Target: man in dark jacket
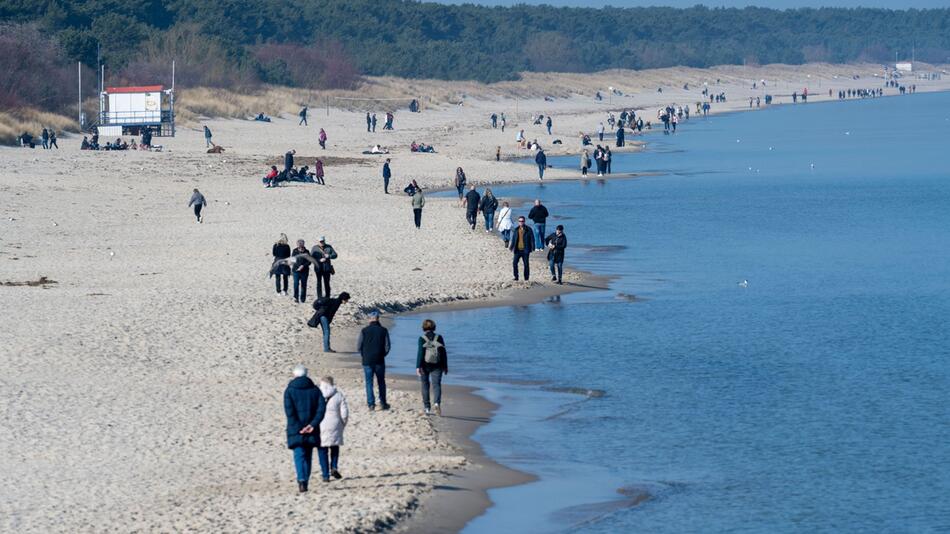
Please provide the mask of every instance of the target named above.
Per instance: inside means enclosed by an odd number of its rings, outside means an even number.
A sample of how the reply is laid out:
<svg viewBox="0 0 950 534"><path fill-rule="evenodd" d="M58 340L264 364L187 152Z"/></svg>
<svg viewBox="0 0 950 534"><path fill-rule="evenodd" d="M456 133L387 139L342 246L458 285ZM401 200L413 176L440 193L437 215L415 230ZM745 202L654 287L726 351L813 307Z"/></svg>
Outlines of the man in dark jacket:
<svg viewBox="0 0 950 534"><path fill-rule="evenodd" d="M361 355L364 372L367 401L369 409L374 410L376 405L373 386L373 378L375 375L378 386L381 410L387 410L391 407L386 402L385 367L385 358L391 347L389 334L388 330L379 323L379 312L374 310L369 313L370 323L360 332L357 343L357 349Z"/></svg>
<svg viewBox="0 0 950 534"><path fill-rule="evenodd" d="M384 163L382 171L382 175L384 182L384 193L388 195L388 187L390 182L391 176L390 161L391 161L388 157Z"/></svg>
<svg viewBox="0 0 950 534"><path fill-rule="evenodd" d="M308 491L308 483L311 472L313 448L320 445L320 423L325 415L326 405L321 392L307 376L307 369L302 365L297 365L293 372L295 378L289 383L284 393L284 409L287 420L286 431L288 448L292 448L298 483L298 491L303 492Z"/></svg>
<svg viewBox="0 0 950 534"><path fill-rule="evenodd" d="M329 297L331 293L330 280L335 273L335 269L332 264L332 260L337 259L338 255L333 247L325 242L325 236L320 236L318 244L311 249L311 255L318 263L314 265L314 271L316 278L317 294L318 298Z"/></svg>
<svg viewBox="0 0 950 534"><path fill-rule="evenodd" d="M298 125L308 125L307 121L308 107L304 106L300 111L298 115L299 115L300 119Z"/></svg>
<svg viewBox="0 0 950 534"><path fill-rule="evenodd" d="M371 132L371 117L369 112L367 112L366 115L366 122L367 132Z"/></svg>
<svg viewBox="0 0 950 534"><path fill-rule="evenodd" d="M416 364L416 372L420 379L422 390L422 398L426 416L431 413L432 407L430 400L430 383L433 391L435 413L441 417L441 378L448 373L447 360L447 353L443 337L435 332L435 322L427 318L422 325L424 333L419 337Z"/></svg>
<svg viewBox="0 0 950 534"><path fill-rule="evenodd" d="M288 174L292 168L294 164L294 160L295 150L291 150L286 153L285 152L284 163L285 170Z"/></svg>
<svg viewBox="0 0 950 534"><path fill-rule="evenodd" d="M473 183L470 187L470 191L464 196L463 204L466 208L466 220L474 231L477 221L477 215L481 198L481 195L476 191L476 187Z"/></svg>
<svg viewBox="0 0 950 534"><path fill-rule="evenodd" d="M518 217L518 225L512 232L511 240L509 244L509 248L513 253L513 270L514 280L518 281L519 277L518 272L518 264L519 260L523 262L524 266L524 280L528 282L530 275L530 253L535 249L535 244L534 235L532 229L526 226L524 216Z"/></svg>
<svg viewBox="0 0 950 534"><path fill-rule="evenodd" d="M292 269L294 298L295 303L301 303L306 302L307 287L310 270L310 262L302 257L299 257L303 254L310 254L305 245L305 240L298 240L296 248L292 251L292 255L297 257Z"/></svg>
<svg viewBox="0 0 950 534"><path fill-rule="evenodd" d="M552 280L558 284L562 284L563 266L565 251L567 244L567 238L563 231L564 229L562 225L556 226L556 232L547 237L546 241L548 248L547 259L548 259Z"/></svg>
<svg viewBox="0 0 950 534"><path fill-rule="evenodd" d="M546 156L543 150L539 150L535 158L536 164L537 162L539 173L539 180L543 180L543 176L546 165Z"/></svg>
<svg viewBox="0 0 950 534"><path fill-rule="evenodd" d="M549 215L549 213L545 206L542 205L540 199L536 199L534 204L527 217L533 221L536 233L536 238L535 242L539 251L544 247L545 241L546 219Z"/></svg>
<svg viewBox="0 0 950 534"><path fill-rule="evenodd" d="M323 332L323 348L324 352L331 353L335 352L330 345L330 324L339 308L344 303L350 301L350 295L346 292L341 292L337 298L318 298L312 305L315 311L314 315L308 322L308 326L315 328L319 323Z"/></svg>

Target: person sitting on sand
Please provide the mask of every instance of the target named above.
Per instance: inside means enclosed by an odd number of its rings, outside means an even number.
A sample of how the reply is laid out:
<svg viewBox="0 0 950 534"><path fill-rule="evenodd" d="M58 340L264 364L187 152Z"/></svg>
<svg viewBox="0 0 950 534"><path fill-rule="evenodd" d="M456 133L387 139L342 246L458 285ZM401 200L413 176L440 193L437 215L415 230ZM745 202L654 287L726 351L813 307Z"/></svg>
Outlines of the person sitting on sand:
<svg viewBox="0 0 950 534"><path fill-rule="evenodd" d="M436 415L441 416L441 395L442 391L441 384L443 376L448 374L447 353L443 337L435 332L436 328L435 322L430 319L425 319L422 324L423 333L418 340L416 363L416 373L420 378L425 415L430 415L434 409ZM430 403L430 384L434 398L434 405Z"/></svg>
<svg viewBox="0 0 950 534"><path fill-rule="evenodd" d="M338 472L338 465L340 453L340 448L343 444L343 433L349 417L348 407L343 392L336 387L332 376L322 377L319 387L326 403L326 409L324 417L320 424L320 442L318 450L318 455L323 481L329 483L331 475L334 479L341 479L342 475Z"/></svg>
<svg viewBox="0 0 950 534"><path fill-rule="evenodd" d="M286 429L287 447L293 451L294 461L298 484L298 492L308 492L308 484L311 472L313 448L320 445L320 425L325 416L326 404L322 393L307 376L308 369L301 364L295 367L293 371L294 379L290 381L284 393L284 408L287 421Z"/></svg>
<svg viewBox="0 0 950 534"><path fill-rule="evenodd" d="M274 187L274 181L277 177L279 173L276 166L272 165L270 170L265 176L263 180L266 187Z"/></svg>
<svg viewBox="0 0 950 534"><path fill-rule="evenodd" d="M371 150L370 152L374 154L388 154L389 152L388 150L382 147L378 144L376 144Z"/></svg>
<svg viewBox="0 0 950 534"><path fill-rule="evenodd" d="M91 146L88 140L88 136L84 136L81 145L81 150L90 150Z"/></svg>
<svg viewBox="0 0 950 534"><path fill-rule="evenodd" d="M139 148L134 138L133 138L130 144L129 145L129 150L138 150Z"/></svg>
<svg viewBox="0 0 950 534"><path fill-rule="evenodd" d="M263 122L271 122L271 118L266 116L262 113L260 113L256 116L254 120L256 121Z"/></svg>

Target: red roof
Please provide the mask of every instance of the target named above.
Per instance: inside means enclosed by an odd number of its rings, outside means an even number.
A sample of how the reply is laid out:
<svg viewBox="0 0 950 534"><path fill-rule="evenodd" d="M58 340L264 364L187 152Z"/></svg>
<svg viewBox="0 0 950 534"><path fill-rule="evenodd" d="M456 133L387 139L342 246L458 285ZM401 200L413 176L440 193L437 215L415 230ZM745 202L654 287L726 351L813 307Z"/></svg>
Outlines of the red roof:
<svg viewBox="0 0 950 534"><path fill-rule="evenodd" d="M107 93L135 93L158 92L163 90L163 85L151 85L149 86L140 86L118 87L108 87L106 90Z"/></svg>

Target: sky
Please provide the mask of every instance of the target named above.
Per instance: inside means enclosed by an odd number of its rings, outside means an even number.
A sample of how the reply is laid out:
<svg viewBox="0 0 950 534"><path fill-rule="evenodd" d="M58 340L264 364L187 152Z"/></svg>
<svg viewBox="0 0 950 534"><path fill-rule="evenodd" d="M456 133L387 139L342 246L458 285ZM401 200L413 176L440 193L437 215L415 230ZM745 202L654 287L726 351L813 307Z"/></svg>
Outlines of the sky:
<svg viewBox="0 0 950 534"><path fill-rule="evenodd" d="M544 4L556 6L593 7L613 6L618 7L640 7L657 5L675 7L691 7L697 4L701 4L711 7L743 7L751 5L781 9L803 7L870 7L896 9L919 8L935 8L950 7L950 0L846 0L842 1L820 0L775 0L767 1L745 0L586 0L470 0L437 0L441 3L457 4L472 3L487 5Z"/></svg>

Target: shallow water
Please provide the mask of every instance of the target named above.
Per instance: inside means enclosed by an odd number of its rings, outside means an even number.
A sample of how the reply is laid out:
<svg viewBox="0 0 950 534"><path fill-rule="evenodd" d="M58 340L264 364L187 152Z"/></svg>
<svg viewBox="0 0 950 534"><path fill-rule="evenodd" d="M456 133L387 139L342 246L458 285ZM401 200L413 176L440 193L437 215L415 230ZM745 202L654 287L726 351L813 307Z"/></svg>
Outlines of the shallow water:
<svg viewBox="0 0 950 534"><path fill-rule="evenodd" d="M950 531L950 235L950 162L945 153L950 132L950 93L781 108L686 122L675 136L650 135L647 153L615 156L614 171L660 171L665 175L618 181L496 187L499 197L542 198L557 220L563 218L569 240L568 264L585 270L619 275L608 291L569 295L540 304L432 314L451 351L452 382L473 382L502 407L494 420L475 435L489 454L505 464L540 475L539 482L490 492L496 505L466 528L466 532L528 531L645 532L798 531ZM408 370L420 317L398 318L394 334L396 366ZM563 388L604 391L603 397L564 393ZM551 163L573 167L577 157Z"/></svg>

